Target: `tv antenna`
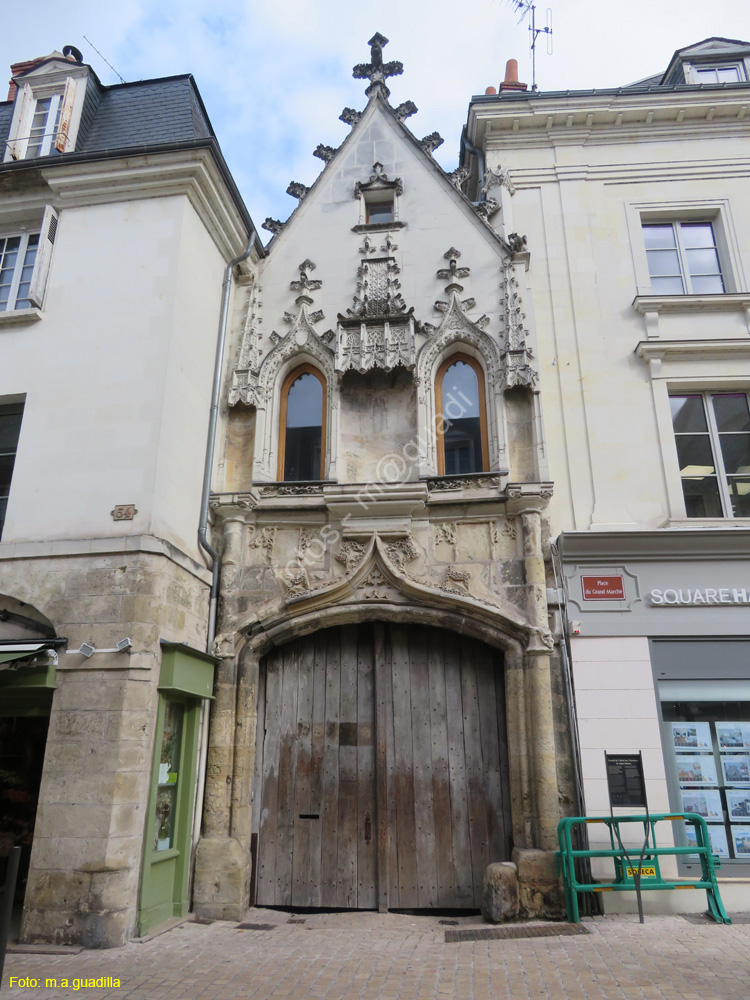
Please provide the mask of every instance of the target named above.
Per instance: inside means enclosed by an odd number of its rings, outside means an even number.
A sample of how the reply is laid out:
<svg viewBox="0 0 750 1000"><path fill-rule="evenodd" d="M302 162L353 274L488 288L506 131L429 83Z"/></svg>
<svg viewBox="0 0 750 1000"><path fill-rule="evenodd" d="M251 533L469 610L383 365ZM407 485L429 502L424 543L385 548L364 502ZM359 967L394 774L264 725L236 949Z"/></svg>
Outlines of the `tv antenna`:
<svg viewBox="0 0 750 1000"><path fill-rule="evenodd" d="M507 0L508 5L515 11L520 12L519 25L530 12L529 32L530 36L530 53L532 61L532 91L537 91L536 76L536 53L537 41L540 34L544 35L546 39L547 54L551 55L553 51L552 38L552 13L549 7L546 11L546 26L537 28L535 19L536 5L534 0Z"/></svg>

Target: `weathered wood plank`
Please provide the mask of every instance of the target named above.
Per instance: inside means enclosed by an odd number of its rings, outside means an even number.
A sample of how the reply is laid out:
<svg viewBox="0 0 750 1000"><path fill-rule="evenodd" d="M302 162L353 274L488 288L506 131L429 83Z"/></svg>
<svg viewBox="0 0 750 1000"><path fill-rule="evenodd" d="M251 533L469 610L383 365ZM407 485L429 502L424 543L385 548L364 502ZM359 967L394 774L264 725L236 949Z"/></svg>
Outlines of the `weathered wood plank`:
<svg viewBox="0 0 750 1000"><path fill-rule="evenodd" d="M394 726L393 695L393 646L390 626L384 626L385 644L384 649L385 681L386 733L387 795L387 819L386 823L388 835L387 847L388 905L391 910L401 908L399 884L398 856L399 845L396 796L397 780Z"/></svg>
<svg viewBox="0 0 750 1000"><path fill-rule="evenodd" d="M475 655L480 731L483 768L485 807L487 822L487 863L508 860L505 855L503 811L503 795L497 717L495 674L495 654L490 648L476 643Z"/></svg>
<svg viewBox="0 0 750 1000"><path fill-rule="evenodd" d="M357 906L357 696L357 626L343 626L341 638L341 665L339 743L339 801L338 824L338 875L337 904L342 907L352 908Z"/></svg>
<svg viewBox="0 0 750 1000"><path fill-rule="evenodd" d="M495 677L497 724L501 777L502 799L502 809L501 813L503 830L502 834L504 856L510 860L513 844L513 832L511 806L510 764L507 743L507 713L506 680L504 663L502 669L496 664Z"/></svg>
<svg viewBox="0 0 750 1000"><path fill-rule="evenodd" d="M313 821L302 817L311 815L311 787L312 727L314 659L314 641L310 637L298 642L298 679L296 725L294 783L294 830L292 864L292 906L308 906L310 870L310 832Z"/></svg>
<svg viewBox="0 0 750 1000"><path fill-rule="evenodd" d="M409 652L410 670L414 800L417 869L418 907L423 908L435 908L438 904L436 853L435 818L433 805L432 755L430 698L428 663L428 629L412 626L409 630Z"/></svg>
<svg viewBox="0 0 750 1000"><path fill-rule="evenodd" d="M281 689L281 699L278 799L278 816L276 836L276 905L291 906L292 862L295 823L294 806L295 753L299 667L299 644L294 642L282 648L283 660L283 671Z"/></svg>
<svg viewBox="0 0 750 1000"><path fill-rule="evenodd" d="M375 720L373 646L373 635L372 626L359 626L357 638L357 828L357 906L361 909L371 909L376 907L376 869L377 843L375 826L376 816L375 785Z"/></svg>
<svg viewBox="0 0 750 1000"><path fill-rule="evenodd" d="M309 842L310 864L307 906L321 906L322 805L323 795L323 765L325 741L325 720L327 645L325 630L310 637L314 644L314 669L311 748L310 803L310 814L319 816L317 820L310 820L310 838Z"/></svg>
<svg viewBox="0 0 750 1000"><path fill-rule="evenodd" d="M260 905L274 905L276 881L276 835L278 812L278 777L280 730L282 666L280 650L274 650L266 657L265 669L266 706L264 724L263 770L261 792L262 800L259 830L257 900Z"/></svg>
<svg viewBox="0 0 750 1000"><path fill-rule="evenodd" d="M322 839L321 868L321 905L325 907L337 907L338 857L339 728L340 694L340 632L337 628L326 631L326 692L323 773L323 793L321 815Z"/></svg>
<svg viewBox="0 0 750 1000"><path fill-rule="evenodd" d="M389 904L388 821L387 694L385 631L383 623L375 623L373 630L373 649L375 684L375 717L376 737L375 756L376 778L377 879L377 905L380 912L386 912Z"/></svg>
<svg viewBox="0 0 750 1000"><path fill-rule="evenodd" d="M411 724L411 684L409 659L408 631L406 626L391 624L390 629L392 640L392 662L395 776L396 817L398 836L398 860L399 906L403 908L415 908L419 906L417 878L416 833L414 807L414 769Z"/></svg>
<svg viewBox="0 0 750 1000"><path fill-rule="evenodd" d="M474 907L473 874L472 870L464 743L461 675L459 651L459 637L448 632L445 636L445 673L449 767L450 779L455 899L455 907Z"/></svg>
<svg viewBox="0 0 750 1000"><path fill-rule="evenodd" d="M465 761L473 882L474 906L481 906L484 872L487 865L488 851L487 812L483 767L481 734L475 659L478 644L465 640L460 643L462 697Z"/></svg>
<svg viewBox="0 0 750 1000"><path fill-rule="evenodd" d="M257 719L255 730L255 757L254 770L251 789L251 846L252 866L251 872L250 905L254 906L257 902L258 876L258 855L259 833L262 810L263 780L263 759L265 737L266 673L265 669L261 667L258 674Z"/></svg>
<svg viewBox="0 0 750 1000"><path fill-rule="evenodd" d="M444 638L440 630L430 630L428 645L429 699L432 766L432 791L435 826L435 846L437 877L437 906L444 908L457 907L454 882L453 845L450 786L444 656Z"/></svg>

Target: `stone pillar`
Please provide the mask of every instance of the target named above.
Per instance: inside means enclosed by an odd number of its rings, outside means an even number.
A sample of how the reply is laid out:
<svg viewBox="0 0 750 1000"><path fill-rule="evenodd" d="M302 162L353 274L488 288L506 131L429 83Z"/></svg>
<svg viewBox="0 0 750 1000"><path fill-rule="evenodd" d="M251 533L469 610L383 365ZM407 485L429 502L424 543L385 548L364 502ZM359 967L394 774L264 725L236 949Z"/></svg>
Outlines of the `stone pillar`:
<svg viewBox="0 0 750 1000"><path fill-rule="evenodd" d="M541 513L539 509L528 507L520 512L523 534L523 547L527 594L527 613L532 633L526 652L527 697L533 777L535 788L535 846L544 850L555 850L557 843L557 824L559 817L559 801L554 734L553 702L550 669L550 652L554 643L547 624L546 581L541 539Z"/></svg>
<svg viewBox="0 0 750 1000"><path fill-rule="evenodd" d="M216 672L215 697L211 707L203 815L203 833L196 850L193 901L195 913L204 918L235 920L241 919L248 905L248 849L232 835L232 820L237 692L237 668L233 636L220 634L215 641L214 654L221 658Z"/></svg>

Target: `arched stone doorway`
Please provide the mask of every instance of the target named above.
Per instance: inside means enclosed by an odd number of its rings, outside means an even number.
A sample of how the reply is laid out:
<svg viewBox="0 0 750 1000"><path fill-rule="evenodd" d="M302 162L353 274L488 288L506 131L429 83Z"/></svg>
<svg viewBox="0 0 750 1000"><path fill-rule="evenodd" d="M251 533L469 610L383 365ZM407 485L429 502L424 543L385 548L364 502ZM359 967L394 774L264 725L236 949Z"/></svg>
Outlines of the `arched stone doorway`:
<svg viewBox="0 0 750 1000"><path fill-rule="evenodd" d="M404 909L475 909L480 906L484 871L489 862L508 859L512 850L503 653L471 637L441 628L393 621L371 621L322 629L269 650L260 671L253 827L258 836L255 882L257 904L269 906Z"/></svg>

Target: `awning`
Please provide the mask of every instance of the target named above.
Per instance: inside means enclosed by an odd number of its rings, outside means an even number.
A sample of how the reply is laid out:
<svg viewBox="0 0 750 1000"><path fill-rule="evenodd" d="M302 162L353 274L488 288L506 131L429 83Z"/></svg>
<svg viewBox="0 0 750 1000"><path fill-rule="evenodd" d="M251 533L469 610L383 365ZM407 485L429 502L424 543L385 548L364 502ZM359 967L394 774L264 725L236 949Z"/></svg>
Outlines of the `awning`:
<svg viewBox="0 0 750 1000"><path fill-rule="evenodd" d="M42 641L43 642L0 643L0 670L17 668L23 665L23 661L35 661L41 653L53 654L52 658L56 661L57 655L51 643Z"/></svg>

